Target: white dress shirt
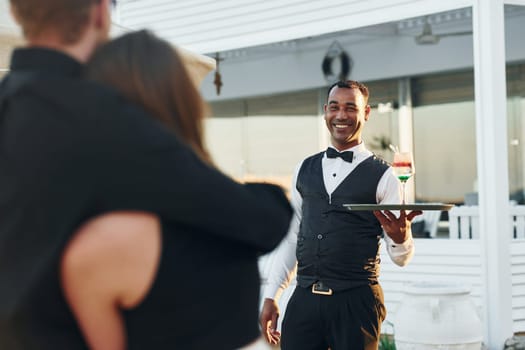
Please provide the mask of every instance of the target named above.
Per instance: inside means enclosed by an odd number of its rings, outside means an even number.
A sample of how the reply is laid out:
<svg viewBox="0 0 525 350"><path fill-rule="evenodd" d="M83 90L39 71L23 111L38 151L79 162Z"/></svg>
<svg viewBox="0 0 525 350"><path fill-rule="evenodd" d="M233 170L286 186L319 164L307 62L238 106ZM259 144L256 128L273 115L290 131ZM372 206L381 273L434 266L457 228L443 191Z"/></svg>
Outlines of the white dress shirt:
<svg viewBox="0 0 525 350"><path fill-rule="evenodd" d="M297 178L302 162L296 167L292 181L291 194L291 202L294 212L288 234L276 249L271 271L268 277L268 282L262 296L263 298L278 299L295 274L296 270L296 246L302 214L302 198L296 187ZM326 153L322 159L322 165L325 188L330 198L332 194L345 178L363 161L373 155L362 143L345 151L353 151L353 161L349 163L340 158L327 158ZM397 204L401 203L400 188L400 183L393 173L390 167L383 175L378 184L376 192L376 200L378 204ZM409 227L409 237L403 244L397 244L385 233L384 238L388 253L393 262L400 266L406 265L411 259L414 253L414 246L411 232Z"/></svg>

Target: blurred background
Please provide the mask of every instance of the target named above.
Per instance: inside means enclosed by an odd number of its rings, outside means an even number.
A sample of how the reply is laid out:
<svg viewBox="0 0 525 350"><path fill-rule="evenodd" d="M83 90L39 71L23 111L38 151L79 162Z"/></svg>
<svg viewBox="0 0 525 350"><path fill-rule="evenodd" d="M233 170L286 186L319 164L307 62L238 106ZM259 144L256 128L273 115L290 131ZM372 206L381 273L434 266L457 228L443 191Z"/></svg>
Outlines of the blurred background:
<svg viewBox="0 0 525 350"><path fill-rule="evenodd" d="M477 190L476 137L472 7L458 7L444 1L442 6L453 10L431 12L433 1L425 8L410 5L415 1L375 1L366 5L355 1L308 1L286 0L247 1L233 0L211 1L119 0L114 15L114 33L146 27L177 45L217 60L217 70L209 74L200 88L211 107L211 115L206 124L207 143L216 162L223 171L240 180L263 179L289 186L295 165L306 156L326 148L330 140L321 115L328 85L341 76L367 83L371 93L372 114L364 132L364 139L369 148L388 161L393 157L388 144L404 146L415 153L416 176L409 182L412 200L427 202L475 203ZM525 27L525 6L505 5L505 30L507 97L506 115L494 116L507 124L509 196L518 203L524 203L525 97L525 42L522 35ZM6 72L10 50L22 40L9 15L7 0L0 0L0 75Z"/></svg>

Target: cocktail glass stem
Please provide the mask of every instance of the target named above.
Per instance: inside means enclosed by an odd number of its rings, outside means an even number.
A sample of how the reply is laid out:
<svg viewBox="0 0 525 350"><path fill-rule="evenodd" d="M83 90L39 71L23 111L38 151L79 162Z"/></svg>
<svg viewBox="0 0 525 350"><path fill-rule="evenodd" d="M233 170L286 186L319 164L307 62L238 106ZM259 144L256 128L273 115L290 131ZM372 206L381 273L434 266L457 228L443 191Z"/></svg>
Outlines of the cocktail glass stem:
<svg viewBox="0 0 525 350"><path fill-rule="evenodd" d="M406 190L406 181L401 181L402 187L402 202L403 206L405 204Z"/></svg>

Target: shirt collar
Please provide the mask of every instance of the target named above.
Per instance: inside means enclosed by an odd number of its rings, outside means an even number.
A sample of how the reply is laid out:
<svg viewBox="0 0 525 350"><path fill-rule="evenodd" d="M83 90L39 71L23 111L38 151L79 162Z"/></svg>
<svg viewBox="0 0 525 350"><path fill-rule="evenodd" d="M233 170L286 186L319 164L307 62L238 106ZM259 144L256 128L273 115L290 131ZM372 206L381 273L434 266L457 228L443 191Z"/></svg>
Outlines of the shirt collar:
<svg viewBox="0 0 525 350"><path fill-rule="evenodd" d="M338 151L339 152L351 151L355 153L353 154L356 155L362 153L368 153L368 151L365 145L364 141L357 145L341 151L337 150L333 145L330 145L328 146Z"/></svg>
<svg viewBox="0 0 525 350"><path fill-rule="evenodd" d="M28 48L23 48L15 49L12 55L11 66L11 71L36 71L44 73L50 73L54 75L58 74L68 76L81 76L83 69L83 65L72 57L66 54L56 50L45 48L30 47Z"/></svg>

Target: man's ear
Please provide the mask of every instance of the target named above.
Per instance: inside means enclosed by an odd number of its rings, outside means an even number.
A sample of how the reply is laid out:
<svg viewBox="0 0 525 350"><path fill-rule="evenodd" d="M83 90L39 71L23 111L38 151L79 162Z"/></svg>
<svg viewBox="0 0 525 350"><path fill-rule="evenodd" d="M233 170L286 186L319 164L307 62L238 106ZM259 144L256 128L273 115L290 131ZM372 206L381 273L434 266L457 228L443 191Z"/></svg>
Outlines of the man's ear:
<svg viewBox="0 0 525 350"><path fill-rule="evenodd" d="M370 105L366 105L365 110L365 121L368 121L370 114L371 109Z"/></svg>
<svg viewBox="0 0 525 350"><path fill-rule="evenodd" d="M102 0L99 2L94 4L93 17L94 15L94 22L97 28L100 29L109 28L111 19L109 0Z"/></svg>

